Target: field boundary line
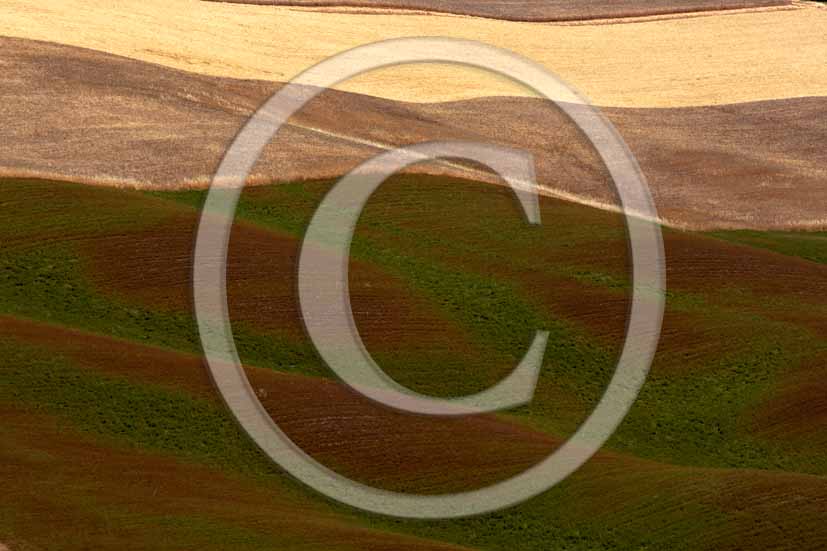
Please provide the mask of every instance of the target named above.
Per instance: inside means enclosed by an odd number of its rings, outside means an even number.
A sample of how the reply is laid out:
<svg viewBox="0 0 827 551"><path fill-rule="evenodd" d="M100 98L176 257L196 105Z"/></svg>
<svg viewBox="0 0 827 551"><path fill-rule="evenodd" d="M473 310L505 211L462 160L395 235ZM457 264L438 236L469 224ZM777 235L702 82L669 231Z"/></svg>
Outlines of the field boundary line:
<svg viewBox="0 0 827 551"><path fill-rule="evenodd" d="M302 6L278 4L271 5L274 9L297 12L328 13L342 15L371 15L424 16L466 18L530 24L541 26L588 26L619 25L633 23L639 23L745 14L797 10L827 7L811 0L792 0L791 4L786 5L714 9L650 15L603 17L569 20L530 21L502 19L492 17L410 8L379 8L348 6ZM261 5L239 2L229 2L241 5ZM205 0L213 2L220 0Z"/></svg>

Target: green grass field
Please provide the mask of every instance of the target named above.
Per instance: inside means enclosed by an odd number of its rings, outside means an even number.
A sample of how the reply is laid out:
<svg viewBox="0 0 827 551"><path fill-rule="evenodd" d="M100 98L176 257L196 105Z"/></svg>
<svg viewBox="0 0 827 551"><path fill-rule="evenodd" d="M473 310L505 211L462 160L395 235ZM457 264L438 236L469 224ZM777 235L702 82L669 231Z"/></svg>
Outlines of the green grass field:
<svg viewBox="0 0 827 551"><path fill-rule="evenodd" d="M292 480L256 450L225 409L199 361L200 346L191 308L191 250L203 192L138 192L43 181L5 180L0 228L0 403L5 417L0 469L11 493L0 507L0 542L57 550L121 542L124 549L151 548L150 542L167 541L169 548L388 549L649 549L818 549L827 539L824 510L827 499L827 400L790 390L821 373L827 358L827 234L720 232L704 235L664 229L668 271L667 309L660 347L647 383L633 409L603 452L563 484L515 508L469 519L436 522L402 521L366 514L334 504ZM536 328L552 333L534 402L497 416L520 435L537 434L553 443L570 436L601 396L622 345L629 289L624 225L617 215L543 198L541 227L528 227L508 190L469 182L398 175L375 193L360 220L352 251L351 282L356 319L370 352L397 381L421 392L446 396L477 392L497 382L520 360ZM228 289L239 353L273 401L290 400L281 381L300 381L310 397L333 378L303 333L296 311L295 262L303 231L330 182L307 182L245 189L232 239ZM439 435L427 446L433 465L403 466L395 462L422 449L383 450L383 413L375 412L361 439L319 453L339 471L378 486L411 491L436 491L455 485ZM302 427L331 439L350 422L333 404L317 404ZM476 473L472 464L460 475L462 484L501 478L515 465L493 463ZM43 515L50 519L51 534L42 534ZM347 455L348 445L364 448L362 455Z"/></svg>

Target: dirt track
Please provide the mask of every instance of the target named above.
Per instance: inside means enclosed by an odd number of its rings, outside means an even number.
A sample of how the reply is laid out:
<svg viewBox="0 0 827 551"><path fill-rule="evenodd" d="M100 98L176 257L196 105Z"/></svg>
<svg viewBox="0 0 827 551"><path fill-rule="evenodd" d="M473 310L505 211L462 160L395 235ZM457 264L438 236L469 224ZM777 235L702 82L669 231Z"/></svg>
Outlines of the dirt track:
<svg viewBox="0 0 827 551"><path fill-rule="evenodd" d="M382 39L426 34L471 39L513 50L553 70L598 105L630 107L672 107L722 104L827 94L825 35L827 11L810 4L745 13L717 12L699 17L685 17L607 25L576 25L523 23L447 15L326 13L304 9L273 6L245 6L189 0L122 0L104 3L94 0L4 0L0 6L0 35L43 40L91 48L208 75L286 81L321 60L355 46ZM432 64L392 68L367 74L342 84L344 90L405 101L428 102L506 95L531 95L527 90L478 70Z"/></svg>
<svg viewBox="0 0 827 551"><path fill-rule="evenodd" d="M0 171L3 175L48 177L92 183L163 189L207 185L224 151L248 115L280 85L271 83L212 78L84 49L9 38L0 38L6 77L0 84L0 116L7 122L0 130ZM661 216L673 225L694 227L813 228L827 225L827 151L819 145L827 142L827 98L805 98L762 103L678 109L609 109L605 111L632 148L648 178ZM491 98L443 104L409 104L338 92L326 92L291 121L267 149L250 180L254 183L336 177L387 147L435 139L466 139L497 143L534 152L540 183L554 193L589 204L616 204L603 166L578 131L552 105L526 98ZM427 165L422 169L491 182L492 176L474 168ZM44 75L49 74L49 87L42 86Z"/></svg>
<svg viewBox="0 0 827 551"><path fill-rule="evenodd" d="M618 18L772 6L789 5L791 0L592 0L573 2L569 0L512 0L504 2L500 0L269 0L207 0L211 1L255 5L294 6L321 8L355 8L403 10L412 10L483 17L502 20L539 22Z"/></svg>

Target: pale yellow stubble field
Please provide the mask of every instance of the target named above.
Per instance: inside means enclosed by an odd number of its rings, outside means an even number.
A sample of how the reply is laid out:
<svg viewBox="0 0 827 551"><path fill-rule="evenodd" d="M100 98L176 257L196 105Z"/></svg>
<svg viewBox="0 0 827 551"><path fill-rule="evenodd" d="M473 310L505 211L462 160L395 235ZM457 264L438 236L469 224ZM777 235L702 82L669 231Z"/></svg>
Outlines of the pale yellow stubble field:
<svg viewBox="0 0 827 551"><path fill-rule="evenodd" d="M362 43L397 37L435 35L475 39L516 51L552 69L598 104L606 106L655 107L706 105L792 97L827 95L827 10L807 3L792 8L701 15L614 24L569 25L509 22L451 15L374 13L336 13L279 7L213 3L196 0L4 0L0 4L0 35L51 41L95 49L209 75L285 81L324 58ZM480 71L454 66L417 65L377 71L342 84L341 89L404 101L431 102L497 95L530 95L528 90Z"/></svg>

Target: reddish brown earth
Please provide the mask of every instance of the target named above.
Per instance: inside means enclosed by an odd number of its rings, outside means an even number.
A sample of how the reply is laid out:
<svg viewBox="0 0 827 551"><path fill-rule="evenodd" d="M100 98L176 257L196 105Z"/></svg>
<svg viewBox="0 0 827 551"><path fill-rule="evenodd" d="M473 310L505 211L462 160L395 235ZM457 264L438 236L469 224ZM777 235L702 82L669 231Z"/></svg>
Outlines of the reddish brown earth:
<svg viewBox="0 0 827 551"><path fill-rule="evenodd" d="M390 410L356 394L349 388L333 381L250 368L248 375L262 402L277 423L299 447L329 466L358 479L393 489L421 492L442 492L482 486L523 471L556 448L556 441L545 435L490 416L475 416L452 419L410 415ZM218 401L218 393L213 387L201 358L72 329L0 316L0 335L32 344L72 360L76 365L110 374L126 375L133 379L189 392L203 398Z"/></svg>
<svg viewBox="0 0 827 551"><path fill-rule="evenodd" d="M193 209L145 231L126 231L102 238L83 239L79 244L90 280L101 290L154 309L191 313L192 259L198 215ZM275 335L293 340L305 338L298 305L295 274L301 240L290 236L244 224L237 224L233 230L228 257L228 297L232 321L260 334ZM384 352L402 349L428 357L437 358L454 355L476 355L475 348L462 328L441 316L430 302L411 290L402 280L364 262L352 261L350 265L351 283L350 294L354 315L364 342L374 352Z"/></svg>
<svg viewBox="0 0 827 551"><path fill-rule="evenodd" d="M757 409L751 428L764 437L775 440L800 442L807 446L819 447L827 443L827 354L823 352L811 358L789 374Z"/></svg>
<svg viewBox="0 0 827 551"><path fill-rule="evenodd" d="M667 288L705 297L709 304L724 308L733 307L743 313L750 313L772 320L796 325L821 338L827 339L827 266L800 258L680 231L666 231L664 236ZM627 274L625 264L627 257L625 240L618 239L598 249L580 249L567 260L577 262L584 266L623 277ZM754 335L749 323L741 327L718 327L718 337L712 338L708 342L725 342L720 337L725 334L738 341L746 341ZM677 347L685 346L681 339L701 330L709 331L714 329L714 317L693 328L678 322L682 329L675 334ZM620 306L611 309L612 301L606 298L605 302L609 307L604 313L595 307L595 316L620 315ZM671 325L668 316L661 343L668 346ZM572 302L577 307L576 297Z"/></svg>
<svg viewBox="0 0 827 551"><path fill-rule="evenodd" d="M5 495L13 497L17 530L27 536L19 545L48 545L47 537L61 536L95 546L120 544L123 549L149 549L154 532L145 530L139 519L147 514L189 518L195 510L203 521L252 530L262 535L333 547L355 545L362 549L449 549L445 545L359 527L295 492L283 488L278 480L266 482L228 475L200 465L102 442L74 431L68 423L12 404L1 406L3 440L14 444L0 450ZM816 529L827 502L827 488L822 477L779 472L732 469L706 469L665 465L621 455L601 453L570 481L559 497L571 504L564 516L573 521L598 517L606 524L642 532L675 523L689 522L695 527L683 536L704 549L817 549L825 536ZM250 369L255 385L265 385L267 407L298 441L343 470L392 487L416 487L423 490L452 487L473 468L486 475L504 473L534 460L553 443L549 438L510 423L484 417L432 424L406 415L389 425L386 410L379 410L329 382ZM154 384L168 385L167 380L189 380L182 387L202 397L211 392L196 357L59 327L0 317L0 333L69 358L83 367ZM35 529L46 518L50 519L49 535ZM94 346L99 356L94 360L79 351ZM486 454L502 453L502 464ZM421 459L439 454L438 463ZM91 499L100 506L96 509L85 506ZM444 438L455 442L435 447ZM34 483L41 491L29 492ZM110 513L101 518L101 507Z"/></svg>
<svg viewBox="0 0 827 551"><path fill-rule="evenodd" d="M786 255L768 250L728 242L694 233L668 230L663 233L664 240L668 286L673 289L701 293L713 293L735 288L748 290L756 296L765 297L782 297L822 305L827 304L825 293L827 289L827 266L800 258ZM627 246L625 239L620 238L615 241L606 242L602 248L578 249L563 257L568 261L604 270L621 277L627 274L625 263Z"/></svg>
<svg viewBox="0 0 827 551"><path fill-rule="evenodd" d="M95 370L110 375L125 375L136 381L153 384L172 390L182 390L201 398L218 399L202 359L198 356L181 353L67 327L7 316L0 316L0 335L38 346L71 359L74 365Z"/></svg>
<svg viewBox="0 0 827 551"><path fill-rule="evenodd" d="M555 448L556 439L493 416L451 421L404 417L377 407L331 381L250 368L249 375L269 411L302 447L341 472L387 488L433 492L476 486L524 469ZM659 526L689 522L696 526L685 537L716 549L754 548L817 549L824 538L819 528L827 495L822 477L773 472L671 466L605 452L580 471L560 493L571 501L570 522L599 517L606 523L642 533ZM176 204L140 194L75 185L9 183L3 199L12 212L8 221L20 228L2 227L17 247L35 247L61 239L76 248L93 281L102 291L153 307L187 308L189 263L195 211ZM26 533L33 533L38 518L55 518L54 532L84 531L91 542L133 535L132 515L146 515L154 492L164 496L161 511L184 515L200 510L207 518L278 534L293 534L265 515L293 520L275 511L288 497L248 517L245 509L258 507L258 497L278 490L258 487L260 494L226 505L204 505L214 496L200 474L191 477L199 487L176 485L144 474L176 460L162 457L162 466L144 469L143 454L136 458L141 479L127 478L135 493L111 488L124 464L117 448L85 437L78 440L81 451L60 455L64 441L50 432L34 432L31 441L11 436L3 441L24 442L22 457L0 463L16 478L10 490L15 496L39 479L46 489L67 485L74 493L47 492L47 496L24 496ZM813 307L823 305L821 266L774 253L671 231L666 234L667 251L687 274L670 273L679 292L734 294L725 284L791 299L784 312L810 288ZM0 320L0 334L66 359L78 367L189 393L219 403L198 357L75 330L5 317ZM530 277L520 252L509 265L470 254L456 265L473 271L489 265L499 280L528 276L526 284L540 289L538 297L611 343L623 326L624 296L585 282L570 282L572 294L554 294ZM268 272L281 266L279 258L294 258L296 243L282 235L241 223L233 234L231 272L250 287L271 285L282 306L292 301L286 284L267 279ZM751 413L758 424L755 434L782 445L784 433L809 418L820 419L817 381L794 372L779 389L781 404L771 395ZM662 354L697 354L702 360L717 357L725 347L748 346L755 328L694 322L696 314L671 313L666 320ZM617 242L596 243L585 233L575 256L566 256L567 247L541 248L532 259L541 265L558 261L565 265L578 261L595 273L621 273L625 262L619 219ZM387 300L401 301L400 307L450 333L452 325L393 283L365 295L366 310L387 310ZM576 218L583 226L607 224L608 214L544 198L542 205L549 232L571 231ZM377 204L391 215L415 203L421 206L406 213L403 224L429 224L433 208L393 182L379 199L390 194L408 202ZM388 541L396 536L316 525L353 543L366 537L365 548L428 546L430 542ZM98 491L106 505L131 508L119 516L112 537L104 532L108 524L83 505ZM453 181L454 190L468 185L503 199L494 205L507 216L517 213L509 192L501 188ZM378 283L388 275L370 265L358 277ZM822 441L817 424L798 435L819 446ZM468 228L470 220L443 220L444 230ZM74 463L64 469L61 458L38 464L38 454L65 457ZM760 316L777 310L765 299L754 306ZM462 234L462 243L476 250L481 242ZM420 177L424 199L435 194ZM703 261L707 279L691 269ZM239 491L219 483L219 490L233 496ZM1 412L14 426L19 414ZM157 218L132 214L157 210ZM420 332L421 342L439 337ZM76 228L72 222L83 214L84 224ZM507 248L504 238L489 246ZM251 193L265 193L269 188L254 188ZM242 258L255 252L260 258Z"/></svg>
<svg viewBox="0 0 827 551"><path fill-rule="evenodd" d="M191 545L195 537L200 549L224 549L206 533L198 537L187 531L188 524L202 523L253 535L271 545L299 545L348 550L356 548L369 550L448 551L459 547L365 527L284 486L281 480L263 481L228 475L220 470L166 456L101 442L87 434L76 432L67 422L5 402L0 408L4 446L0 450L0 474L3 480L4 499L0 509L6 519L13 519L15 528L8 543L12 550L52 549L56 538L68 542L75 548L108 548L130 550L156 550L161 540L171 547Z"/></svg>
<svg viewBox="0 0 827 551"><path fill-rule="evenodd" d="M564 0L363 0L208 0L242 4L317 7L413 10L457 14L515 21L571 21L645 16L758 7L789 5L791 0L584 0L576 1Z"/></svg>
<svg viewBox="0 0 827 551"><path fill-rule="evenodd" d="M0 174L64 179L92 183L164 189L207 185L225 150L247 116L280 85L276 84L205 77L99 52L34 41L0 38L9 77L0 84L0 112L8 122L0 130ZM803 98L743 104L671 109L605 109L641 163L662 218L670 224L698 228L726 227L815 229L827 225L827 151L818 145L827 141L827 130L822 123L827 107L826 98ZM527 150L535 155L539 182L549 190L593 205L614 205L616 201L608 176L592 148L558 109L539 101L525 98L491 98L439 104L409 104L345 93L328 91L297 115L270 145L250 177L252 183L336 177L388 147L434 139L462 139L496 143ZM455 163L423 165L420 170L492 182L493 176L476 168ZM50 87L42 88L43 74L49 74Z"/></svg>
<svg viewBox="0 0 827 551"><path fill-rule="evenodd" d="M586 272L609 274L621 280L626 279L627 248L624 238L571 248L555 246L531 250L514 249L507 241L496 243L470 232L462 221L429 216L427 198L438 196L440 187L460 186L499 196L505 209L514 202L506 190L465 183L423 184L423 199L407 204L419 192L393 182L377 199L389 217L402 222L418 219L436 234L461 235L464 243L487 254L468 254L459 260L435 247L432 259L472 273L490 274L519 285L533 301L601 340L609 350L619 352L626 329L629 301L627 291L551 274L544 266L582 266ZM668 289L701 297L714 307L755 314L771 320L783 321L825 336L824 313L827 309L827 266L769 251L671 230L665 234ZM367 347L376 353L405 350L465 373L469 366L444 363L452 358L478 358L473 369L493 385L512 365L492 359L433 303L385 271L363 262L351 261L351 298L358 327ZM88 274L98 289L148 307L191 313L191 277L196 211L184 212L147 230L123 231L104 238L78 238ZM228 290L232 319L264 333L304 339L295 289L295 266L301 241L286 235L240 223L234 231L229 251ZM673 369L716 357L728 349L748 348L750 339L761 338L754 323L741 315L740 321L701 312L689 313L669 306L666 313L655 369ZM550 236L572 225L564 203L543 199L542 208ZM621 219L580 208L577 222L584 224L613 222L623 236ZM68 190L55 187L47 202L63 205ZM402 203L384 202L389 197L405 198ZM526 269L518 260L538 266L536 270ZM772 302L760 297L776 296Z"/></svg>

